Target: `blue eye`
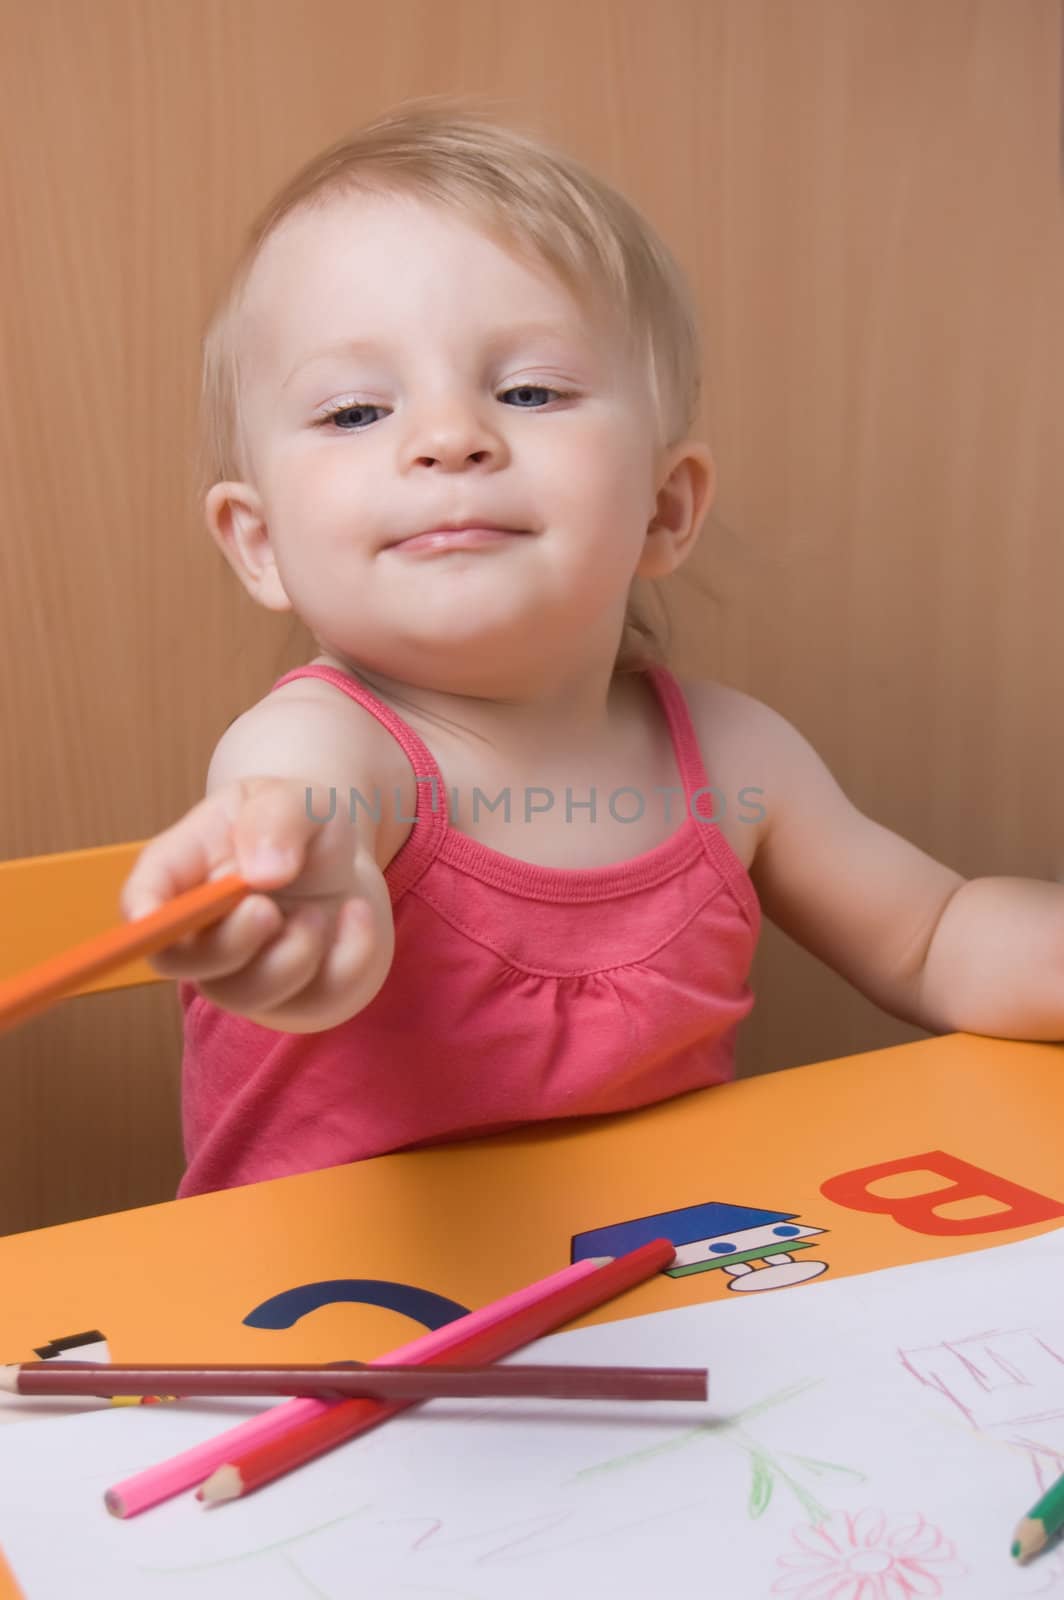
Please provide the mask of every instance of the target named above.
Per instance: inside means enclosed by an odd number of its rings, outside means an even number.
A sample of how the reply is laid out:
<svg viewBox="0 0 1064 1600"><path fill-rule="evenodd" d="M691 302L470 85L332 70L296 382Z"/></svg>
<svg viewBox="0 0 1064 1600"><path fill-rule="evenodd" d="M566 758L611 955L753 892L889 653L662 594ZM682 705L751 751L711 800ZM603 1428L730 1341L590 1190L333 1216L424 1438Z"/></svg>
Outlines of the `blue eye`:
<svg viewBox="0 0 1064 1600"><path fill-rule="evenodd" d="M530 395L541 394L550 395L560 398L570 397L564 393L545 386L520 385L503 392L503 398L508 395ZM530 409L522 405L517 409Z"/></svg>
<svg viewBox="0 0 1064 1600"><path fill-rule="evenodd" d="M319 419L319 425L325 425L331 422L335 421L342 431L358 431L356 426L348 427L337 420L349 414L382 411L382 407L365 404L349 403L323 414Z"/></svg>

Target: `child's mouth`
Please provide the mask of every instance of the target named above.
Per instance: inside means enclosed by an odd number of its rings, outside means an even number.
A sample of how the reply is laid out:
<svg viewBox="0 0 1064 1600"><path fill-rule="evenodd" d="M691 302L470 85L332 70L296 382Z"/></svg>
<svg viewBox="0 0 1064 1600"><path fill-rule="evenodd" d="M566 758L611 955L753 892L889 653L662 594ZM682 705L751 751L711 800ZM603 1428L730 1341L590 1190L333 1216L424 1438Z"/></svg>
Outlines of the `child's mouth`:
<svg viewBox="0 0 1064 1600"><path fill-rule="evenodd" d="M456 530L442 530L420 534L391 545L389 549L404 553L432 552L445 550L475 548L498 544L510 539L522 537L522 533L495 528L470 527Z"/></svg>

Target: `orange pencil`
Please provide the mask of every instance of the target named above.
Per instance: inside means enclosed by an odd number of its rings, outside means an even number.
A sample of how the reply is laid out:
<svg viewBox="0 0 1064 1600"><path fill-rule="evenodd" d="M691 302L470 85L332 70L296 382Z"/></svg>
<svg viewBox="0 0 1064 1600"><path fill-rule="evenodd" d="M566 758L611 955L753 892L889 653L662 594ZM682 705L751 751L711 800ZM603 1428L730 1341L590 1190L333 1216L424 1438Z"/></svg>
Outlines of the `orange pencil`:
<svg viewBox="0 0 1064 1600"><path fill-rule="evenodd" d="M445 1353L452 1363L464 1358L477 1365L490 1362L532 1342L664 1269L675 1260L675 1246L665 1238L651 1241L492 1326L472 1334ZM197 1497L209 1505L241 1497L309 1461L350 1438L379 1424L414 1402L381 1402L370 1400L342 1400L316 1418L293 1427L279 1437L218 1468L197 1492ZM430 1356L424 1365L446 1365Z"/></svg>
<svg viewBox="0 0 1064 1600"><path fill-rule="evenodd" d="M46 1010L81 983L160 950L185 935L221 919L252 890L238 874L229 874L180 894L153 912L115 927L0 983L0 1033Z"/></svg>

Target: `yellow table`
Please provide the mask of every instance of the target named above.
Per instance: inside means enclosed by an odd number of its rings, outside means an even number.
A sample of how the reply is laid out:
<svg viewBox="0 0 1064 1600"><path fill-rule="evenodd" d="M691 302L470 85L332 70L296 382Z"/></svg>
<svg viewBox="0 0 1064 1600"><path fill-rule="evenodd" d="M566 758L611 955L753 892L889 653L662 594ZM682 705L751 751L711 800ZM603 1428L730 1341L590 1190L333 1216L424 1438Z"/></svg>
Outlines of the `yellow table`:
<svg viewBox="0 0 1064 1600"><path fill-rule="evenodd" d="M956 1034L717 1087L641 1111L403 1154L0 1239L0 1361L24 1360L45 1343L91 1329L103 1331L115 1361L292 1362L371 1357L564 1265L575 1254L613 1253L639 1241L638 1228L604 1239L599 1230L646 1218L678 1244L682 1272L654 1280L584 1319L584 1325L753 1292L786 1290L790 1281L853 1274L1004 1243L1060 1226L1064 1215L1064 1048ZM1 1600L19 1592L0 1575Z"/></svg>

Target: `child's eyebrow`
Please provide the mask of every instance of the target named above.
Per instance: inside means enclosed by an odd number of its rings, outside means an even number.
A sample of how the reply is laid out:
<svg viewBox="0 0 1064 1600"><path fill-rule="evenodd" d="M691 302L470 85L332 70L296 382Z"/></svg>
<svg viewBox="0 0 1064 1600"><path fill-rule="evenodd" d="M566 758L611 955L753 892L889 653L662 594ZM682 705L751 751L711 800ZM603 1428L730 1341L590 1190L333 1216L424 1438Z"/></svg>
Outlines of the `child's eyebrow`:
<svg viewBox="0 0 1064 1600"><path fill-rule="evenodd" d="M491 354L503 347L531 338L550 340L587 353L589 347L587 339L575 325L547 320L505 325L485 342ZM373 338L351 338L334 341L296 363L281 384L282 389L288 385L296 374L315 362L336 355L379 355L388 353L388 342Z"/></svg>

